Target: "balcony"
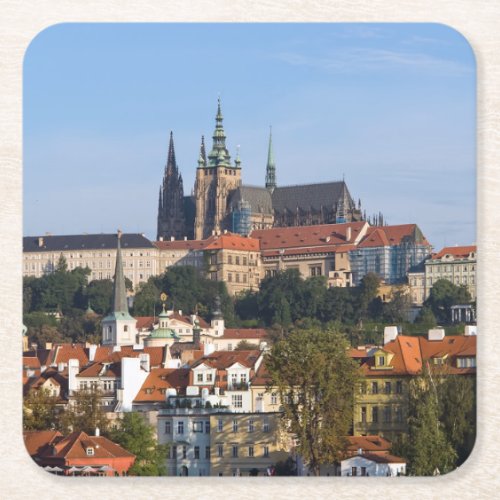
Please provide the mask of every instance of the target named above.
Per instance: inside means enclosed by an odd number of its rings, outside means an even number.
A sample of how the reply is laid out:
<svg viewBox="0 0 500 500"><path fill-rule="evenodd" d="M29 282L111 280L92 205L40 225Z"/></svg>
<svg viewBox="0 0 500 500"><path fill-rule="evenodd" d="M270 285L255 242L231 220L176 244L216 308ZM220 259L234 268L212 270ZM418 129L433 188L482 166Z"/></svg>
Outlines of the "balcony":
<svg viewBox="0 0 500 500"><path fill-rule="evenodd" d="M248 382L237 382L235 383L229 383L228 386L227 390L230 391L244 391L248 390L250 386Z"/></svg>

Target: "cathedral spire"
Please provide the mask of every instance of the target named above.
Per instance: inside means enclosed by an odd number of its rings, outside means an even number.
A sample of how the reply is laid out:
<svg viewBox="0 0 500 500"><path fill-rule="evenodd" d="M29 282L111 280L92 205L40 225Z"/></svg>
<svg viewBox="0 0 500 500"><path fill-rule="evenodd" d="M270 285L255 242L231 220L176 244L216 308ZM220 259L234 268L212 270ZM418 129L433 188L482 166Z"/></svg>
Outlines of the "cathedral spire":
<svg viewBox="0 0 500 500"><path fill-rule="evenodd" d="M268 150L268 156L266 170L266 178L265 187L272 192L276 187L276 167L274 158L274 154L272 144L272 127L270 127L269 143Z"/></svg>
<svg viewBox="0 0 500 500"><path fill-rule="evenodd" d="M221 109L221 101L219 96L218 101L218 105L216 117L216 125L213 136L213 144L212 149L208 156L208 166L212 167L223 166L230 167L230 156L225 144L226 137L223 125L223 117Z"/></svg>
<svg viewBox="0 0 500 500"><path fill-rule="evenodd" d="M113 293L113 313L123 313L127 315L129 313L127 304L125 280L123 272L122 258L121 253L121 242L122 232L118 229L117 238L117 248Z"/></svg>
<svg viewBox="0 0 500 500"><path fill-rule="evenodd" d="M172 173L173 171L177 172L177 167L176 163L174 145L173 137L173 133L171 130L170 135L169 146L167 162L166 169L166 174Z"/></svg>

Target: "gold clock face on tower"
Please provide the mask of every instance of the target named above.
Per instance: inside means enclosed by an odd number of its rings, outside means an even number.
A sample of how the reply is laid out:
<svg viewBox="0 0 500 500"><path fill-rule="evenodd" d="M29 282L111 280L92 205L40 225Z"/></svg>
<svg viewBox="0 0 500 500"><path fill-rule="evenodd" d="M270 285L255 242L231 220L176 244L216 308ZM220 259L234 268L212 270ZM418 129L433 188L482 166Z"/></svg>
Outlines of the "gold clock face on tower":
<svg viewBox="0 0 500 500"><path fill-rule="evenodd" d="M161 301L164 302L167 300L167 294L163 292L162 292L160 296Z"/></svg>

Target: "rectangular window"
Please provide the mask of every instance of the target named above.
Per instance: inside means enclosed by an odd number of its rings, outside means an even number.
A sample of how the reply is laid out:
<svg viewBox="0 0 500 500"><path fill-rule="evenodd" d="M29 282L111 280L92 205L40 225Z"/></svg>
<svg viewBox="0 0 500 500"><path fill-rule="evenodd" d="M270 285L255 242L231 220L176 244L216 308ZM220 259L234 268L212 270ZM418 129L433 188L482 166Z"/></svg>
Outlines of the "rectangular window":
<svg viewBox="0 0 500 500"><path fill-rule="evenodd" d="M171 423L170 421L166 421L165 424L165 434L171 434Z"/></svg>
<svg viewBox="0 0 500 500"><path fill-rule="evenodd" d="M235 263L236 265L240 265L240 260L239 256L236 256L235 259Z"/></svg>
<svg viewBox="0 0 500 500"><path fill-rule="evenodd" d="M352 476L357 476L357 467L353 466L351 470L352 472L351 471Z"/></svg>
<svg viewBox="0 0 500 500"><path fill-rule="evenodd" d="M197 433L198 432L203 432L203 422L201 421L194 421L193 424L193 432Z"/></svg>
<svg viewBox="0 0 500 500"><path fill-rule="evenodd" d="M271 392L271 405L276 405L277 403L277 393L273 392L272 394Z"/></svg>
<svg viewBox="0 0 500 500"><path fill-rule="evenodd" d="M197 381L199 382L203 382L203 375L202 373L198 373L197 376Z"/></svg>
<svg viewBox="0 0 500 500"><path fill-rule="evenodd" d="M242 408L242 396L241 394L237 395L232 394L232 406L235 408Z"/></svg>
<svg viewBox="0 0 500 500"><path fill-rule="evenodd" d="M391 382L389 381L387 382L385 382L385 393L387 394L391 394L392 386Z"/></svg>
<svg viewBox="0 0 500 500"><path fill-rule="evenodd" d="M391 421L391 407L389 406L385 406L384 409L384 423L390 423Z"/></svg>
<svg viewBox="0 0 500 500"><path fill-rule="evenodd" d="M362 423L366 423L367 420L366 417L367 416L366 407L361 407L361 421Z"/></svg>
<svg viewBox="0 0 500 500"><path fill-rule="evenodd" d="M184 423L183 421L179 421L178 423L177 430L178 434L184 434Z"/></svg>
<svg viewBox="0 0 500 500"><path fill-rule="evenodd" d="M269 432L269 421L266 417L263 421L263 432Z"/></svg>
<svg viewBox="0 0 500 500"><path fill-rule="evenodd" d="M171 448L171 458L173 459L177 459L177 446L173 445Z"/></svg>
<svg viewBox="0 0 500 500"><path fill-rule="evenodd" d="M248 456L250 457L254 457L254 448L253 446L249 446L248 451Z"/></svg>
<svg viewBox="0 0 500 500"><path fill-rule="evenodd" d="M378 407L373 407L372 410L372 422L374 423L378 423Z"/></svg>
<svg viewBox="0 0 500 500"><path fill-rule="evenodd" d="M254 432L254 420L252 419L250 419L248 423L248 432Z"/></svg>
<svg viewBox="0 0 500 500"><path fill-rule="evenodd" d="M244 256L243 259L243 265L246 266L247 264L247 257Z"/></svg>
<svg viewBox="0 0 500 500"><path fill-rule="evenodd" d="M232 282L232 273L230 272L228 272L228 282Z"/></svg>
<svg viewBox="0 0 500 500"><path fill-rule="evenodd" d="M232 456L233 458L237 458L238 456L238 447L237 445L233 445L232 448Z"/></svg>
<svg viewBox="0 0 500 500"><path fill-rule="evenodd" d="M398 394L402 394L403 390L402 383L402 381L397 381L396 384L396 393Z"/></svg>
<svg viewBox="0 0 500 500"><path fill-rule="evenodd" d="M238 432L238 422L235 418L233 421L233 432Z"/></svg>
<svg viewBox="0 0 500 500"><path fill-rule="evenodd" d="M185 446L182 446L182 458L185 459L187 458L187 446L183 445Z"/></svg>
<svg viewBox="0 0 500 500"><path fill-rule="evenodd" d="M208 382L212 382L213 377L212 373L207 373L206 376L206 381Z"/></svg>
<svg viewBox="0 0 500 500"><path fill-rule="evenodd" d="M205 459L210 459L210 446L206 446L205 449Z"/></svg>
<svg viewBox="0 0 500 500"><path fill-rule="evenodd" d="M267 458L268 456L269 458L269 447L267 446L263 446L263 456Z"/></svg>
<svg viewBox="0 0 500 500"><path fill-rule="evenodd" d="M239 283L240 281L240 274L238 273L236 273L236 282Z"/></svg>
<svg viewBox="0 0 500 500"><path fill-rule="evenodd" d="M228 255L228 264L232 264L233 260L232 259L232 255Z"/></svg>
<svg viewBox="0 0 500 500"><path fill-rule="evenodd" d="M378 394L378 382L372 382L372 394Z"/></svg>
<svg viewBox="0 0 500 500"><path fill-rule="evenodd" d="M199 459L200 457L200 450L199 446L195 446L194 449L194 459Z"/></svg>
<svg viewBox="0 0 500 500"><path fill-rule="evenodd" d="M366 467L361 467L361 476L366 476Z"/></svg>
<svg viewBox="0 0 500 500"><path fill-rule="evenodd" d="M395 419L396 423L402 423L403 421L402 409L400 408L396 408L395 411Z"/></svg>
<svg viewBox="0 0 500 500"><path fill-rule="evenodd" d="M210 421L205 421L205 433L208 434L210 433Z"/></svg>
<svg viewBox="0 0 500 500"><path fill-rule="evenodd" d="M218 426L217 428L218 432L222 432L223 430L223 421L222 419L218 419Z"/></svg>
<svg viewBox="0 0 500 500"><path fill-rule="evenodd" d="M222 444L218 444L217 447L217 456L219 457L223 457L223 446Z"/></svg>

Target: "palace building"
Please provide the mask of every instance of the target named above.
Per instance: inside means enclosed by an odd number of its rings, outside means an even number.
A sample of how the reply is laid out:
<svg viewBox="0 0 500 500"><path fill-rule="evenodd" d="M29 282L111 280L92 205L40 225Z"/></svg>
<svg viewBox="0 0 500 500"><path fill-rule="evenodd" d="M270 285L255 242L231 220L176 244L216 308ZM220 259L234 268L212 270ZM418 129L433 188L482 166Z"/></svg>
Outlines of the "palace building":
<svg viewBox="0 0 500 500"><path fill-rule="evenodd" d="M278 186L277 173L271 134L269 139L265 186L261 187L244 185L242 181L242 164L238 152L233 162L227 148L220 100L219 98L212 147L207 156L203 136L201 142L193 194L189 196L184 196L182 177L176 163L173 136L171 132L167 163L159 195L157 240L180 239L184 237L198 240L205 239L213 234L220 234L225 230L247 236L252 230L281 227L330 224L359 221L363 219L359 201L357 207L351 196L344 180L331 182L288 186Z"/></svg>

